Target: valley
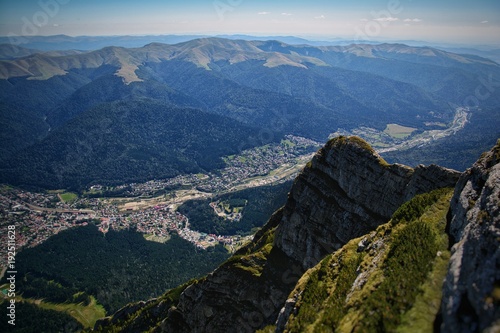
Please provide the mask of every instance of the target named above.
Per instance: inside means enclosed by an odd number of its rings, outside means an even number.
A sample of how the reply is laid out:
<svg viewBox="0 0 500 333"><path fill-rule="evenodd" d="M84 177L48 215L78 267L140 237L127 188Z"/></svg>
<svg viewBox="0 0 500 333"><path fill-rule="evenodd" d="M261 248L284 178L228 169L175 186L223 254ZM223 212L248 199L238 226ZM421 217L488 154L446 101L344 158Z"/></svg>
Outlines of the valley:
<svg viewBox="0 0 500 333"><path fill-rule="evenodd" d="M186 174L169 179L113 186L93 185L79 194L61 190L36 192L4 185L0 188L0 213L2 229L10 225L16 225L16 250L21 261L20 268L24 277L33 265L25 263L42 247L61 242L66 245L64 239L75 233L82 242L102 242L102 236L110 242L123 232L126 238L139 233L145 242L174 248L192 246L190 257L194 261L201 260L208 265L218 263L253 238L252 233L225 235L211 234L199 231L191 226L187 217L178 211L178 207L189 201L200 199L215 200L219 197L255 188L287 185L296 175L319 147L318 143L304 138L288 136L279 144L272 144L243 151L236 155L226 156L226 168L207 174ZM110 300L99 293L98 302L106 306L106 311L116 311L127 298L117 295ZM42 309L55 309L60 312L69 314L81 322L81 316L71 313L69 306L56 302L54 306L36 305ZM167 283L163 288L176 285L179 277L174 276L162 282ZM30 273L37 278L44 276L43 269L39 268ZM73 282L81 290L89 292L90 285ZM32 282L20 287L23 293L36 284ZM265 223L265 217L254 223L260 226ZM7 258L5 249L1 249L2 258ZM77 261L84 260L76 250ZM193 277L186 272L178 276ZM56 281L65 273L61 272L56 276ZM88 232L95 227L98 234ZM2 232L2 242L8 234ZM1 266L6 266L7 262L2 261ZM68 287L67 278L63 284ZM238 225L238 220L230 222ZM273 205L270 210L278 208ZM135 296L140 299L146 296ZM184 255L182 251L177 256ZM141 242L134 238L134 242Z"/></svg>
<svg viewBox="0 0 500 333"><path fill-rule="evenodd" d="M392 238L408 225L438 211L440 229L452 194L449 190L418 198L433 189L455 186L460 172L468 168L500 138L500 96L495 90L500 64L479 56L452 53L433 48L394 44L361 43L350 45L287 44L278 40L249 40L233 38L195 37L165 45L159 39L130 48L110 45L83 50L60 50L48 53L21 47L11 50L0 47L0 89L0 243L7 244L8 230L15 229L18 301L40 318L57 309L56 321L65 312L88 328L100 317L128 307L101 325L118 332L120 325L155 331L160 323L173 326L172 331L238 331L233 325L249 325L256 315L261 319L250 331L275 323L286 301L301 275L330 255L339 260L331 270L318 270L334 277L339 271L346 279L341 288L349 296L364 284L356 278L359 262L341 259L343 253L367 260L358 279L377 269L379 262L371 257L376 244L400 242L405 251L407 239ZM447 235L436 229L421 239L429 239L429 254L422 264L433 261L438 248L445 252ZM381 239L371 235L401 208L411 216L397 228L388 224ZM86 324L74 313L88 305L98 310ZM7 247L0 248L0 267L7 267ZM427 213L419 210L435 200L442 200ZM302 316L313 318L318 306L314 305ZM477 214L485 225L491 215ZM410 198L417 210L404 208ZM478 105L463 106L474 97ZM311 284L315 293L316 277L313 272ZM468 200L469 208L481 200ZM43 299L36 308L30 301ZM492 161L500 155L490 152ZM486 88L489 94L477 97ZM272 300L271 306L260 301Z"/></svg>
<svg viewBox="0 0 500 333"><path fill-rule="evenodd" d="M246 150L237 155L230 156L226 159L227 167L216 173L183 175L164 180L156 180L140 184L134 183L112 187L93 185L79 196L69 195L73 199L68 202L61 200L62 195L57 191L38 193L5 186L0 190L0 215L2 219L2 229L15 222L18 232L17 243L18 249L40 245L50 237L70 228L95 224L104 235L111 229L115 231L133 229L143 234L148 238L166 241L172 232L203 250L221 243L233 252L252 237L236 235L230 236L211 235L191 229L188 218L178 212L177 208L187 201L199 199L208 199L252 188L279 184L293 179L310 159L314 151L318 149L319 143L299 137L288 136L281 144ZM120 197L107 197L106 193L119 193ZM2 237L6 237L7 233L2 233ZM2 268L7 262L1 262ZM6 257L2 252L2 259Z"/></svg>
<svg viewBox="0 0 500 333"><path fill-rule="evenodd" d="M428 124L440 129L436 129L426 130L406 127L395 124L388 124L386 130L382 131L373 128L361 127L349 131L345 130L339 130L329 136L332 138L341 135L356 135L361 137L368 142L381 154L406 150L417 147L423 147L437 141L455 134L464 128L467 124L473 111L468 108L457 107L453 119L449 124L438 123L434 124ZM397 129L391 134L391 127Z"/></svg>
<svg viewBox="0 0 500 333"><path fill-rule="evenodd" d="M4 186L0 195L0 211L5 221L16 221L22 231L19 235L18 248L37 246L42 243L51 236L69 228L96 224L104 235L111 229L116 230L134 229L151 239L162 242L167 241L171 233L176 233L181 237L202 249L222 243L232 252L249 240L252 236L232 235L222 236L193 230L186 216L178 212L178 208L187 202L200 199L214 201L220 196L253 188L282 183L293 179L312 157L315 151L321 146L319 142L300 137L288 135L279 143L245 150L238 154L225 157L226 167L216 172L207 174L187 174L168 179L126 184L111 187L97 184L93 185L78 196L68 195L73 199L65 202L57 191L50 191L45 194L30 192ZM457 108L454 118L449 127L426 131L419 131L415 134L402 137L393 136L374 129L360 127L351 131L340 130L330 136L345 135L358 135L374 146L379 153L403 150L437 141L463 129L466 124L471 111L464 108Z"/></svg>
<svg viewBox="0 0 500 333"><path fill-rule="evenodd" d="M428 130L421 133L417 135L413 138L402 143L389 148L383 148L379 150L379 153L391 152L392 151L404 150L420 146L425 146L432 142L446 137L455 134L464 128L468 121L471 110L467 108L457 108L453 121L449 127L441 130Z"/></svg>

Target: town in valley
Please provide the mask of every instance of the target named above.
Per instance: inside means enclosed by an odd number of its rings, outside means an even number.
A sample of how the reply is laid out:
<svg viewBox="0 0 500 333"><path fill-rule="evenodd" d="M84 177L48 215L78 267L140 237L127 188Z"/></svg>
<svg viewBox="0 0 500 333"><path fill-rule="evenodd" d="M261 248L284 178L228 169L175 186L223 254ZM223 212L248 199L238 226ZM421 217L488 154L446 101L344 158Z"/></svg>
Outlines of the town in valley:
<svg viewBox="0 0 500 333"><path fill-rule="evenodd" d="M50 237L66 229L94 223L104 235L110 230L134 230L143 234L148 241L167 242L173 232L202 250L222 243L231 253L251 239L252 235L240 235L224 236L204 233L191 229L188 218L176 210L186 201L198 199L213 199L210 204L216 214L237 223L241 217L241 213L225 214L217 198L221 195L254 187L277 184L293 179L322 145L318 142L298 136L287 135L280 143L267 145L242 151L236 155L224 157L225 168L214 173L180 175L174 178L113 186L94 184L78 195L64 190L36 192L4 185L0 185L0 241L6 245L7 229L8 225L16 225L16 245L18 251L25 247L31 247L41 244ZM358 135L366 140L381 152L406 149L448 136L462 129L468 121L470 110L466 108L458 108L451 124L439 130L416 132L416 129L389 123L384 132L369 128L361 127L352 131L340 129L330 135ZM7 263L6 248L2 248L0 266L4 269Z"/></svg>
<svg viewBox="0 0 500 333"><path fill-rule="evenodd" d="M232 252L253 237L249 235L223 236L199 232L190 228L188 218L177 211L178 206L189 200L214 197L247 188L281 183L294 178L320 146L316 141L289 135L281 143L268 145L243 151L239 155L225 157L226 167L218 173L181 175L170 179L154 180L144 183L136 183L114 186L92 185L80 195L62 190L36 192L5 185L0 186L0 228L7 230L8 225L16 225L16 246L18 251L25 247L32 247L42 243L52 236L70 228L95 224L104 235L110 230L134 230L143 234L148 241L167 242L173 232L202 250L221 243ZM0 267L5 268L7 263L5 249L2 248ZM6 243L7 232L1 232L1 242Z"/></svg>

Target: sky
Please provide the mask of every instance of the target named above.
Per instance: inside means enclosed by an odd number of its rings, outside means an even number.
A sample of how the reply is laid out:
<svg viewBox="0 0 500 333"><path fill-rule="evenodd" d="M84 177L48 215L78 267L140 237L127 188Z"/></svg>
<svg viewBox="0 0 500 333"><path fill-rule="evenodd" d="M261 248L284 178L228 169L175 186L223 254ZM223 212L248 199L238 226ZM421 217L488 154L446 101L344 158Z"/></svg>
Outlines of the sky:
<svg viewBox="0 0 500 333"><path fill-rule="evenodd" d="M66 34L71 36L126 35L140 35L195 34L199 35L242 34L261 36L296 36L319 40L330 40L338 38L353 40L413 40L448 43L500 45L500 0L352 0L348 1L332 0L185 0L178 1L160 0L0 0L0 36L22 36Z"/></svg>

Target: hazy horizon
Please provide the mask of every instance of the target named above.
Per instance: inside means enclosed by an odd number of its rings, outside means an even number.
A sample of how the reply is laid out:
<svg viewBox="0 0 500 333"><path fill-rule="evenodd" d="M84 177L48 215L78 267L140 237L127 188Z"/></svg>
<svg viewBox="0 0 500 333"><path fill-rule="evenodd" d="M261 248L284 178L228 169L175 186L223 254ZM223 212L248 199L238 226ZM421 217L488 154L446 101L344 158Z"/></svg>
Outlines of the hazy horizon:
<svg viewBox="0 0 500 333"><path fill-rule="evenodd" d="M491 0L474 1L445 1L437 3L429 1L396 0L374 1L362 0L354 2L317 0L313 1L264 1L226 0L204 1L199 0L175 1L146 0L140 3L114 0L105 1L49 0L30 1L0 0L0 35L13 37L24 36L44 36L64 34L70 36L173 35L219 35L294 36L311 39L392 40L413 40L440 43L472 45L477 44L500 45L500 2Z"/></svg>

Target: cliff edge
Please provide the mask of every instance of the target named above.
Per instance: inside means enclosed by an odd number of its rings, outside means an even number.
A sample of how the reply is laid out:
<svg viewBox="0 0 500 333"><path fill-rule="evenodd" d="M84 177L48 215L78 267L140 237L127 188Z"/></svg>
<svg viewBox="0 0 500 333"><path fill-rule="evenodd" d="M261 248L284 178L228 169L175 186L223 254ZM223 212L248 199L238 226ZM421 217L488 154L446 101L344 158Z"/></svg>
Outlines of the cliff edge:
<svg viewBox="0 0 500 333"><path fill-rule="evenodd" d="M256 234L253 241L239 251L212 273L200 280L191 282L141 306L136 304L129 305L113 316L97 322L95 331L109 331L136 332L142 330L178 332L253 332L275 324L290 295L305 272L319 263L327 256L333 254L354 239L369 234L388 222L400 206L417 195L448 187L454 187L461 173L433 165L413 168L396 164L388 164L364 141L357 137L339 137L329 141L314 157L295 180L285 206L274 214L264 228Z"/></svg>
<svg viewBox="0 0 500 333"><path fill-rule="evenodd" d="M449 231L452 247L452 255L449 269L443 289L443 323L442 327L444 332L500 332L500 154L500 139L494 148L485 154L469 169L461 177L457 184L451 203Z"/></svg>

